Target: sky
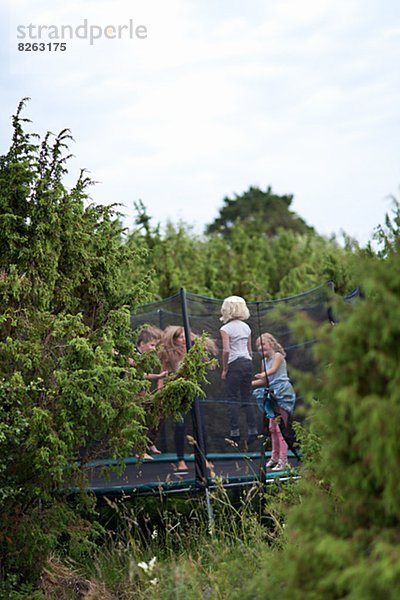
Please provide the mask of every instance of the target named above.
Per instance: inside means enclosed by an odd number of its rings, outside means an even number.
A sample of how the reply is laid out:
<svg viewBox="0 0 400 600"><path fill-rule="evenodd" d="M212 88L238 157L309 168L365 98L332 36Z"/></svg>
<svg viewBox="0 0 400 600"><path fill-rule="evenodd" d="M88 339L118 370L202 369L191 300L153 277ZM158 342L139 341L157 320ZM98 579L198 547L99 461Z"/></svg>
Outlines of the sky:
<svg viewBox="0 0 400 600"><path fill-rule="evenodd" d="M217 217L225 197L235 198L253 185L265 190L270 186L275 194L294 194L292 209L324 236L347 234L364 245L392 207L391 195L399 199L400 177L400 1L396 0L88 0L3 0L0 11L0 154L7 152L11 137L11 117L22 97L31 97L23 114L33 121L27 128L42 135L69 127L74 139L67 183L72 186L83 167L97 183L90 191L95 203L121 203L126 227L134 227L135 203L140 199L156 224L183 220L199 233ZM43 50L27 51L28 44L41 43ZM65 50L55 49L55 43L65 43Z"/></svg>

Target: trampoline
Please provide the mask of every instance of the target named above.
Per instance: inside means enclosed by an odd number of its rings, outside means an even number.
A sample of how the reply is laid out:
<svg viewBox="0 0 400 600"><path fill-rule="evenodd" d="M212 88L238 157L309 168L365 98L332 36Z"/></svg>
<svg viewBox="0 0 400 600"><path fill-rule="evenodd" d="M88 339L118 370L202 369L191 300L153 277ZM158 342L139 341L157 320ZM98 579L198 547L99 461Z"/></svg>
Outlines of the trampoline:
<svg viewBox="0 0 400 600"><path fill-rule="evenodd" d="M192 492L201 491L206 486L210 489L220 486L227 487L235 487L248 485L260 480L261 454L257 452L232 452L234 453L216 454L210 453L207 458L213 464L213 468L208 470L207 480L203 486L199 486L196 479L194 454L184 455L188 466L188 472L182 473L176 470L176 454L169 454L155 455L153 460L141 460L135 457L129 457L124 460L125 468L121 475L108 471L107 475L101 472L117 462L107 459L101 459L88 464L89 490L95 494L100 496L164 494L178 492ZM291 451L289 454L290 468L279 471L266 470L263 480L265 484L299 477L298 461ZM270 457L270 452L266 452L263 463Z"/></svg>
<svg viewBox="0 0 400 600"><path fill-rule="evenodd" d="M204 389L205 395L204 399L196 398L190 413L184 415L185 457L188 469L185 473L177 472L176 426L171 419L162 419L158 432L156 444L162 454L153 455L153 460L141 460L134 456L127 457L124 461L124 469L121 475L106 469L117 462L103 457L86 465L90 490L97 495L140 494L159 494L209 489L218 485L229 486L249 485L257 481L272 483L299 476L299 462L294 445L289 455L289 461L292 468L282 471L272 471L264 468L270 454L265 434L267 430L264 414L259 410L254 397L249 401L257 423L258 438L247 444L246 433L249 406L239 405L241 438L239 444L233 444L229 437L229 403L225 396L224 386L219 367L208 374L209 383ZM333 322L331 304L333 285L329 282L298 295L274 301L247 302L251 317L247 321L251 328L253 345L260 334L267 331L276 337L285 349L290 378L293 382L298 398L294 419L298 418L299 408L302 403L301 390L297 380L299 374L313 371L315 367L311 349L316 341L294 333L293 322L299 318L307 319L317 325ZM222 301L182 291L169 298L138 307L135 314L131 315L131 326L135 333L148 325L164 329L169 325L179 325L185 327L186 339L190 338L191 333L200 335L204 333L216 342L220 349L219 320ZM260 356L253 352L253 373L259 372L261 360ZM212 469L206 468L206 460L214 465ZM306 327L299 331L310 331Z"/></svg>

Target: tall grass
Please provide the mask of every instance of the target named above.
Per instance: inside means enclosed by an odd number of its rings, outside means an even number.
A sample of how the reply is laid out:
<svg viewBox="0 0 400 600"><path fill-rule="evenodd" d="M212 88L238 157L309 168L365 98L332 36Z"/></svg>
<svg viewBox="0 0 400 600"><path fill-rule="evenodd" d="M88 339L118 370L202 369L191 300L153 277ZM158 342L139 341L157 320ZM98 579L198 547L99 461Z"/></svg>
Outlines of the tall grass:
<svg viewBox="0 0 400 600"><path fill-rule="evenodd" d="M81 595L66 596L61 578L50 577L55 565L50 565L42 586L46 598L71 598L117 600L204 599L242 598L247 585L260 569L265 569L269 557L280 551L283 541L284 521L287 505L298 501L296 482L289 482L284 485L272 484L266 491L257 485L241 491L228 491L220 486L210 494L215 519L210 523L204 495L182 498L132 499L109 500L98 510L108 533L96 552L79 564L64 559L63 566L69 573L69 579L81 580L81 585L75 584Z"/></svg>

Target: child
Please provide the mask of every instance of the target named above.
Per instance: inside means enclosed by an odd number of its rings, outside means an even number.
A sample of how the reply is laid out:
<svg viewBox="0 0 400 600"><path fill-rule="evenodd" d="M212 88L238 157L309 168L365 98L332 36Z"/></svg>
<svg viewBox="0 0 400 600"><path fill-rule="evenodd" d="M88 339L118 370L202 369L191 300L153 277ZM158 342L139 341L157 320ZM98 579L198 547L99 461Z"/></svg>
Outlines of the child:
<svg viewBox="0 0 400 600"><path fill-rule="evenodd" d="M180 326L175 326L171 325L164 330L161 341L161 348L159 354L163 369L168 373L172 373L177 371L186 353L186 341L184 328ZM184 417L182 420L175 423L174 434L174 440L178 462L177 467L177 471L181 473L188 473L188 467L184 459L184 446L185 426ZM159 390L163 385L163 380L159 379L158 386Z"/></svg>
<svg viewBox="0 0 400 600"><path fill-rule="evenodd" d="M240 438L239 419L239 403L245 407L248 432L248 443L252 443L257 437L257 430L255 416L252 404L252 366L251 329L244 321L249 318L250 314L244 299L237 296L230 296L224 300L221 309L221 320L224 324L220 329L222 341L222 369L221 378L226 381L226 395L229 402L230 430L230 438L234 441L238 442Z"/></svg>
<svg viewBox="0 0 400 600"><path fill-rule="evenodd" d="M161 339L159 355L165 373L172 373L177 371L186 353L186 340L184 328L180 326L169 325L164 331ZM182 420L175 423L174 436L175 445L178 462L177 467L177 473L184 474L188 473L188 466L184 459L185 425L184 417ZM215 355L218 352L214 341L207 337L205 344L206 348L210 353ZM159 390L163 385L163 381L161 378L158 382ZM213 466L206 460L207 467ZM197 335L191 334L192 341Z"/></svg>
<svg viewBox="0 0 400 600"><path fill-rule="evenodd" d="M294 390L288 376L284 349L270 333L263 333L256 341L256 347L263 357L261 364L263 371L255 375L253 382L253 386L268 385L275 395L279 409L280 415L286 427L288 424L289 416L293 411L296 399ZM284 439L279 426L275 419L269 418L269 430L271 435L272 447L271 459L268 461L266 466L274 471L282 470L288 466L287 456L288 448L286 441Z"/></svg>
<svg viewBox="0 0 400 600"><path fill-rule="evenodd" d="M140 331L135 348L139 354L143 354L144 352L155 351L160 341L162 334L162 330L158 329L158 328L150 326ZM163 371L157 374L153 373L145 373L144 378L148 380L158 380L164 378L168 373L167 371ZM134 358L129 360L131 367L135 365Z"/></svg>
<svg viewBox="0 0 400 600"><path fill-rule="evenodd" d="M156 350L163 331L155 327L150 326L141 330L138 337L135 349L140 354ZM153 427L149 427L147 434L150 441L149 452L153 454L161 454L160 450L156 447L155 442L157 435L157 428ZM153 373L145 373L144 378L149 381L160 380L168 374L168 371L163 371L157 374ZM146 451L141 458L146 459L153 459ZM134 359L130 358L129 361L130 366L135 366L136 364ZM145 394L145 389L140 393Z"/></svg>

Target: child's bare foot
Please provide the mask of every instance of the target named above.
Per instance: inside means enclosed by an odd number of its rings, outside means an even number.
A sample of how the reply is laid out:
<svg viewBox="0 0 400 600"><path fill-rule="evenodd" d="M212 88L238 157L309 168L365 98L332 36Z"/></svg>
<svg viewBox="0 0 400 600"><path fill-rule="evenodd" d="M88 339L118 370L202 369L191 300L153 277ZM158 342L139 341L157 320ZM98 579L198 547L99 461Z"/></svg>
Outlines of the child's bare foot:
<svg viewBox="0 0 400 600"><path fill-rule="evenodd" d="M153 454L161 454L161 452L154 444L149 447L149 451Z"/></svg>
<svg viewBox="0 0 400 600"><path fill-rule="evenodd" d="M188 467L185 461L183 460L179 460L178 463L177 467L177 471L188 471Z"/></svg>
<svg viewBox="0 0 400 600"><path fill-rule="evenodd" d="M136 457L142 460L154 460L154 458L146 452L144 452L144 453L140 455L136 455Z"/></svg>

